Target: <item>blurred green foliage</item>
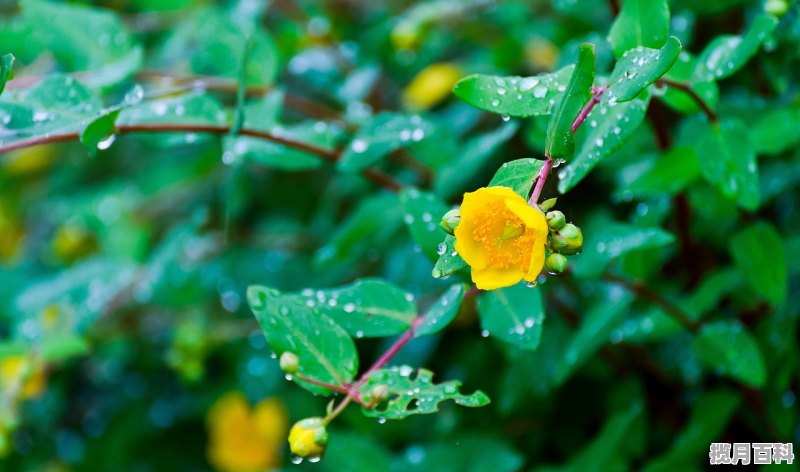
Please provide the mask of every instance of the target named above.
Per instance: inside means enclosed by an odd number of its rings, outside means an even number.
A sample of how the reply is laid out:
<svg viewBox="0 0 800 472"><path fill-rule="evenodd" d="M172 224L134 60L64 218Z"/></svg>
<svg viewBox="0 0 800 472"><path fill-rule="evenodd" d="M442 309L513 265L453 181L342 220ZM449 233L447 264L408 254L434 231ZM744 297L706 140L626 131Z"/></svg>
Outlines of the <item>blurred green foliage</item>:
<svg viewBox="0 0 800 472"><path fill-rule="evenodd" d="M800 442L798 318L800 311L800 76L800 3L788 0L533 0L451 0L364 2L332 0L116 0L81 1L25 0L0 2L0 304L0 469L25 471L322 469L334 471L703 470L710 442ZM558 159L544 190L585 234L584 250L562 275L479 294L470 284L469 269L439 225L441 216L479 186L506 185L527 199L543 166L543 154ZM359 387L367 399L378 381L392 393L378 409L350 407L331 425L328 449L321 464L290 464L287 424L325 411L330 390L307 379L345 387L412 325L418 328L407 346ZM299 375L285 382L276 357L286 351L299 355Z"/></svg>

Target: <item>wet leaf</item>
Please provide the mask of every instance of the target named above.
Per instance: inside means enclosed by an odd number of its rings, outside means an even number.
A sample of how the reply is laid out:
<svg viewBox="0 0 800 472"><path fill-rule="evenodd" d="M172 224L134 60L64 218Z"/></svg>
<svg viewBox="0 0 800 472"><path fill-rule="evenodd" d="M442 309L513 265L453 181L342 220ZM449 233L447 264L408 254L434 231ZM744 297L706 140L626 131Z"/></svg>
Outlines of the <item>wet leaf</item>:
<svg viewBox="0 0 800 472"><path fill-rule="evenodd" d="M667 40L670 26L670 13L668 4L666 0L623 0L621 9L614 22L609 33L608 39L616 56L621 57L624 52L640 46L651 48L661 48Z"/></svg>
<svg viewBox="0 0 800 472"><path fill-rule="evenodd" d="M545 318L541 289L528 287L524 282L513 286L485 292L478 296L477 306L481 321L481 328L487 331L492 336L512 344L520 349L533 350L538 348L542 333L542 325Z"/></svg>

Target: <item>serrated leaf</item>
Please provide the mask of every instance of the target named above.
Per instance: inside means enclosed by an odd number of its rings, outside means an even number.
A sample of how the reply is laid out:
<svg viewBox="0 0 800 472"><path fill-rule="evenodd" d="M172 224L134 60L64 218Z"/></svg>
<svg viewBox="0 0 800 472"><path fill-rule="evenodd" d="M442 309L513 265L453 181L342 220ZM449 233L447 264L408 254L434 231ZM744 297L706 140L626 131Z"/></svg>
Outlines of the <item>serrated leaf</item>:
<svg viewBox="0 0 800 472"><path fill-rule="evenodd" d="M102 115L96 118L81 132L80 141L84 146L92 158L96 155L99 147L102 147L101 142L113 135L116 131L115 122L121 110L118 108Z"/></svg>
<svg viewBox="0 0 800 472"><path fill-rule="evenodd" d="M5 87L7 80L13 79L13 65L15 58L12 54L4 54L0 59L0 95L1 95Z"/></svg>
<svg viewBox="0 0 800 472"><path fill-rule="evenodd" d="M404 188L399 195L399 200L404 212L404 221L415 243L419 245L424 253L432 260L438 259L437 249L443 233L439 225L442 217L450 208L434 194L413 188Z"/></svg>
<svg viewBox="0 0 800 472"><path fill-rule="evenodd" d="M655 49L640 47L625 52L615 66L610 79L608 88L604 94L604 101L615 102L625 102L635 98L646 88L667 73L677 60L681 50L681 42L672 35L661 49Z"/></svg>
<svg viewBox="0 0 800 472"><path fill-rule="evenodd" d="M744 66L758 51L761 46L769 37L779 22L774 16L764 15L756 18L748 30L743 36L735 35L725 35L716 37L703 51L699 56L696 68L694 72L694 77L699 80L720 80L732 75Z"/></svg>
<svg viewBox="0 0 800 472"><path fill-rule="evenodd" d="M603 272L607 264L612 260L632 251L659 248L673 243L675 238L672 234L658 227L645 227L613 222L595 224L587 231L582 253L576 258L574 270L576 275L582 277L594 277Z"/></svg>
<svg viewBox="0 0 800 472"><path fill-rule="evenodd" d="M432 271L433 278L439 278L447 276L467 267L468 265L455 250L455 244L456 238L452 235L447 235L444 240L437 246L437 251L440 255Z"/></svg>
<svg viewBox="0 0 800 472"><path fill-rule="evenodd" d="M645 116L650 99L649 93L644 97L617 104L613 107L608 104L597 105L592 111L578 130L579 134L585 136L578 152L565 168L559 171L559 192L565 193L576 185L598 164L617 150L635 133Z"/></svg>
<svg viewBox="0 0 800 472"><path fill-rule="evenodd" d="M763 221L754 224L735 234L730 241L730 250L736 265L754 290L773 305L780 305L786 300L788 291L788 269L785 248L780 235L771 224Z"/></svg>
<svg viewBox="0 0 800 472"><path fill-rule="evenodd" d="M701 363L718 374L736 379L747 385L757 388L762 387L766 380L766 369L763 356L754 337L737 321L719 321L703 325L692 341L692 350L697 356Z"/></svg>
<svg viewBox="0 0 800 472"><path fill-rule="evenodd" d="M595 44L581 44L579 51L578 62L562 97L557 102L553 109L548 126L545 147L545 155L554 159L570 160L574 151L574 143L572 131L572 124L585 104L590 100L595 72Z"/></svg>
<svg viewBox="0 0 800 472"><path fill-rule="evenodd" d="M470 181L485 168L487 163L517 131L518 127L517 123L512 122L504 125L490 132L470 138L463 146L463 153L455 160L449 162L439 169L435 176L434 185L435 193L444 199L449 199L465 188Z"/></svg>
<svg viewBox="0 0 800 472"><path fill-rule="evenodd" d="M315 310L326 315L347 331L352 337L371 337L388 336L400 333L408 329L417 315L417 311L413 296L401 288L385 280L374 278L365 278L358 280L352 284L331 289L312 290L308 289L293 295L301 300L304 305L315 308Z"/></svg>
<svg viewBox="0 0 800 472"><path fill-rule="evenodd" d="M686 124L684 143L693 146L700 159L700 170L705 179L716 186L723 195L736 201L742 207L752 210L758 207L760 200L759 175L756 156L748 139L747 129L741 121L733 119L725 119L716 124L709 123L706 119L698 118Z"/></svg>
<svg viewBox="0 0 800 472"><path fill-rule="evenodd" d="M616 56L620 57L625 51L641 46L649 48L661 48L667 40L670 26L670 16L669 7L666 0L624 0L619 13L616 18L609 33L608 39Z"/></svg>
<svg viewBox="0 0 800 472"><path fill-rule="evenodd" d="M465 294L465 284L454 284L431 305L423 316L423 320L414 333L414 337L419 337L434 334L445 328L455 318L458 313Z"/></svg>
<svg viewBox="0 0 800 472"><path fill-rule="evenodd" d="M548 114L556 101L564 91L574 68L571 64L555 72L536 75L531 77L501 76L474 74L460 80L453 88L454 94L467 103L479 109L508 116L523 117Z"/></svg>
<svg viewBox="0 0 800 472"><path fill-rule="evenodd" d="M487 186L500 186L509 187L521 196L527 200L541 168L544 165L544 161L531 158L525 158L504 163L497 171Z"/></svg>
<svg viewBox="0 0 800 472"><path fill-rule="evenodd" d="M342 387L353 379L358 369L358 357L354 343L346 331L327 316L312 308L307 306L297 298L284 296L276 290L261 286L249 286L247 294L248 303L274 352L279 356L285 352L292 352L299 357L299 375ZM294 379L300 386L313 393L327 395L332 393L330 389Z"/></svg>
<svg viewBox="0 0 800 472"><path fill-rule="evenodd" d="M477 307L481 322L481 328L487 331L492 336L526 350L534 350L538 348L541 337L544 312L541 289L528 287L524 282L513 286L485 292L478 297Z"/></svg>
<svg viewBox="0 0 800 472"><path fill-rule="evenodd" d="M358 131L344 151L337 165L340 170L353 173L358 172L369 166L374 164L383 157L396 150L422 140L432 131L432 126L418 115L407 115L391 112L387 112L375 116Z"/></svg>
<svg viewBox="0 0 800 472"><path fill-rule="evenodd" d="M461 383L455 380L437 384L433 384L433 372L420 368L412 379L413 368L406 366L388 368L380 369L371 374L360 390L362 398L369 399L372 387L379 384L388 386L390 394L389 400L380 404L374 409L361 408L364 415L372 417L382 417L386 419L399 420L412 415L434 413L438 411L438 406L442 401L451 400L462 406L471 407L481 407L490 403L489 397L479 390L466 396L459 391Z"/></svg>

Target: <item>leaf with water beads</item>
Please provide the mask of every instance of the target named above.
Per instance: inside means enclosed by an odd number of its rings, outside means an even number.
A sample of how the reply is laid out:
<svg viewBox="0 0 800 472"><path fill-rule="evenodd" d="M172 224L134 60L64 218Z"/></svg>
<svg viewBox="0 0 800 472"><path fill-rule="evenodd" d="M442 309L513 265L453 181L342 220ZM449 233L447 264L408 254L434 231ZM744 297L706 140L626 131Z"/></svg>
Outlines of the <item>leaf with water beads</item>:
<svg viewBox="0 0 800 472"><path fill-rule="evenodd" d="M287 351L299 356L299 375L334 385L341 386L353 380L358 368L358 358L355 346L347 332L330 318L303 303L296 297L286 296L271 288L260 286L249 286L247 294L248 303L274 352L279 356ZM295 378L296 383L312 393L326 395L334 393L327 388L301 381Z"/></svg>
<svg viewBox="0 0 800 472"><path fill-rule="evenodd" d="M607 90L604 94L604 101L611 103L631 101L635 98L646 88L667 73L680 55L681 47L680 41L674 37L670 37L662 49L653 49L642 47L626 51L617 63L612 73Z"/></svg>
<svg viewBox="0 0 800 472"><path fill-rule="evenodd" d="M415 188L408 187L399 192L399 200L404 212L404 221L414 241L431 260L438 258L437 246L441 239L443 232L439 225L442 217L450 208L438 197L432 193L419 190Z"/></svg>
<svg viewBox="0 0 800 472"><path fill-rule="evenodd" d="M438 411L438 406L442 401L451 400L462 406L471 407L481 407L490 403L489 397L480 390L468 395L460 393L461 382L455 380L437 384L433 384L433 372L420 368L412 379L413 368L409 366L403 366L380 369L370 374L367 380L360 389L360 394L365 401L369 402L371 389L376 385L386 385L389 389L389 400L372 409L362 408L362 412L367 416L396 420L403 419L411 415L434 413Z"/></svg>
<svg viewBox="0 0 800 472"><path fill-rule="evenodd" d="M115 121L121 110L120 108L116 108L92 120L80 134L80 141L87 150L90 156L94 157L99 149L104 150L108 148L113 142L115 137L114 134L116 130L115 125Z"/></svg>
<svg viewBox="0 0 800 472"><path fill-rule="evenodd" d="M407 115L399 113L381 113L373 118L361 128L346 148L337 164L338 168L345 172L356 173L373 164L391 152L422 140L434 130L431 123L423 119L418 115Z"/></svg>
<svg viewBox="0 0 800 472"><path fill-rule="evenodd" d="M626 51L641 46L652 48L660 48L667 39L670 28L670 14L667 0L624 0L621 9L610 30L608 39L615 54L618 58Z"/></svg>
<svg viewBox="0 0 800 472"><path fill-rule="evenodd" d="M498 186L509 187L525 199L529 197L532 187L538 176L540 169L544 165L544 161L531 158L526 158L503 163L491 180L488 186Z"/></svg>
<svg viewBox="0 0 800 472"><path fill-rule="evenodd" d="M297 297L305 305L329 317L346 330L349 334L358 338L388 336L400 333L408 329L417 314L416 304L412 295L396 285L378 278L366 278L358 280L352 284L336 288L320 290L307 289L290 296Z"/></svg>
<svg viewBox="0 0 800 472"><path fill-rule="evenodd" d="M5 85L7 81L13 78L13 69L12 69L15 58L12 54L6 54L0 57L0 95L4 91Z"/></svg>
<svg viewBox="0 0 800 472"><path fill-rule="evenodd" d="M720 80L732 75L740 69L756 54L763 43L767 40L778 24L778 20L774 17L769 15L756 17L747 33L742 36L736 35L724 35L716 38L700 53L694 75L697 80Z"/></svg>
<svg viewBox="0 0 800 472"><path fill-rule="evenodd" d="M447 235L443 241L437 247L437 252L439 256L432 271L432 277L437 278L445 277L469 266L458 253L455 249L455 244L456 238L452 235Z"/></svg>
<svg viewBox="0 0 800 472"><path fill-rule="evenodd" d="M414 333L414 337L419 337L434 334L445 328L455 318L458 313L465 294L465 284L454 284L431 306L430 306L425 314L421 323Z"/></svg>
<svg viewBox="0 0 800 472"><path fill-rule="evenodd" d="M702 363L707 367L713 369L718 374L736 379L750 386L757 388L763 386L766 380L766 369L763 356L755 339L738 321L720 321L704 325L692 341L692 349Z"/></svg>
<svg viewBox="0 0 800 472"><path fill-rule="evenodd" d="M564 91L574 68L571 64L553 73L540 74L532 77L498 76L479 74L471 75L459 81L453 88L454 94L472 106L487 111L511 117L525 117L548 114L556 101Z"/></svg>
<svg viewBox="0 0 800 472"><path fill-rule="evenodd" d="M538 348L541 337L544 311L541 293L541 289L529 287L523 282L513 286L485 292L480 295L477 302L477 307L481 322L481 328L493 336L526 350L534 350Z"/></svg>

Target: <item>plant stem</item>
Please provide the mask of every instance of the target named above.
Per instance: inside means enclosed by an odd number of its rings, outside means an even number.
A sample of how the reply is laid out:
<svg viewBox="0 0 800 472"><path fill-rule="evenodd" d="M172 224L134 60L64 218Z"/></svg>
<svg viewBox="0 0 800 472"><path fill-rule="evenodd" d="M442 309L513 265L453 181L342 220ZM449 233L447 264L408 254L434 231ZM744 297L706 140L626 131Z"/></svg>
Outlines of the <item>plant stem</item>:
<svg viewBox="0 0 800 472"><path fill-rule="evenodd" d="M699 330L699 324L681 309L653 290L645 284L639 281L630 280L610 273L606 273L603 278L610 282L618 284L630 290L637 296L648 300L664 309L672 317L688 330L695 333Z"/></svg>
<svg viewBox="0 0 800 472"><path fill-rule="evenodd" d="M179 132L224 135L230 132L231 127L227 125L212 125L190 124L159 123L155 124L141 124L117 125L116 134L147 133L172 133ZM269 141L302 151L330 162L337 162L341 153L276 135L265 131L243 128L239 131L239 135L252 137ZM79 140L80 135L77 131L68 133L56 134L26 139L13 142L4 145L0 144L0 153L44 144ZM402 184L389 175L377 169L370 168L362 171L362 175L374 183L392 191L398 191L402 188Z"/></svg>
<svg viewBox="0 0 800 472"><path fill-rule="evenodd" d="M718 124L718 117L705 100L701 97L691 88L690 84L662 78L657 80L656 83L660 85L664 85L670 87L680 90L687 94L701 109L706 115L709 121L714 124Z"/></svg>
<svg viewBox="0 0 800 472"><path fill-rule="evenodd" d="M544 164L540 170L538 175L536 184L529 200L529 205L538 208L538 201L540 197L543 190L544 185L549 175L551 169L554 163L554 160L548 156Z"/></svg>
<svg viewBox="0 0 800 472"><path fill-rule="evenodd" d="M333 391L346 394L349 392L349 388L346 386L341 386L332 384L298 374L292 374L292 376L298 380L318 386L326 388Z"/></svg>
<svg viewBox="0 0 800 472"><path fill-rule="evenodd" d="M607 86L603 86L599 87L593 87L593 94L589 101L580 112L574 121L571 130L574 135L579 126L583 123L594 107L600 100L600 98L607 88Z"/></svg>
<svg viewBox="0 0 800 472"><path fill-rule="evenodd" d="M342 412L354 398L348 394L340 403L330 414L325 417L323 421L323 425L326 426Z"/></svg>

